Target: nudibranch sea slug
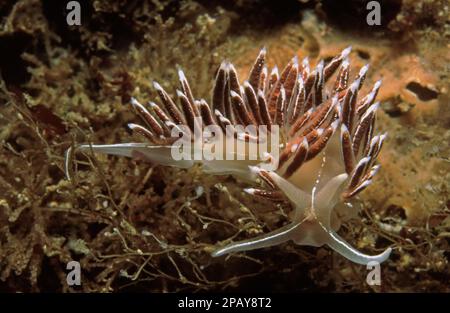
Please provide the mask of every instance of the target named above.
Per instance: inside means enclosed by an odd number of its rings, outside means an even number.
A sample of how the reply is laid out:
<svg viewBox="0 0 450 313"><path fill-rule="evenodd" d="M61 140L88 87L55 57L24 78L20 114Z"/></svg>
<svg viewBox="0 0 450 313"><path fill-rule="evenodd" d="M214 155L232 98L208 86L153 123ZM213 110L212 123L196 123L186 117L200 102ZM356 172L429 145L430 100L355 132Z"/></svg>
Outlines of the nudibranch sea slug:
<svg viewBox="0 0 450 313"><path fill-rule="evenodd" d="M129 124L130 129L144 137L147 142L100 145L82 144L66 152L66 168L67 174L74 151L91 150L100 153L141 158L161 165L188 168L199 162L205 173L217 175L229 174L253 184L262 183L264 187L244 189L248 194L274 201L287 200L294 208L290 223L274 231L218 248L211 254L215 257L238 251L244 251L276 245L291 240L300 245L319 246L326 245L353 262L367 265L370 261L383 262L390 256L391 247L377 255L372 256L359 252L337 234L341 221L337 211L350 202L352 198L368 186L379 169L376 160L387 134L374 135L376 111L379 105L375 99L382 82L376 82L370 92L358 98L369 65L362 67L349 84L349 47L325 64L322 60L311 70L307 57L300 63L295 56L279 74L276 66L268 73L265 47L260 51L247 79L241 85L236 69L230 62L224 61L218 69L212 91L211 105L203 99L195 99L184 73L179 69L180 90L176 91L179 105L157 82L152 83L160 98L159 105L153 102L143 105L134 98L130 103L142 119L145 125ZM195 158L197 154L213 149L221 156L230 155L227 149L229 140L244 143L244 150L230 152L238 158ZM186 134L194 144L188 148L188 157L175 160L173 152L181 147L174 144L180 140ZM269 144L272 148L259 154L249 147L253 142ZM263 133L258 126L265 126L267 130L262 141ZM247 126L255 126L256 130L246 132ZM207 136L198 136L206 129ZM326 83L333 77L334 84Z"/></svg>

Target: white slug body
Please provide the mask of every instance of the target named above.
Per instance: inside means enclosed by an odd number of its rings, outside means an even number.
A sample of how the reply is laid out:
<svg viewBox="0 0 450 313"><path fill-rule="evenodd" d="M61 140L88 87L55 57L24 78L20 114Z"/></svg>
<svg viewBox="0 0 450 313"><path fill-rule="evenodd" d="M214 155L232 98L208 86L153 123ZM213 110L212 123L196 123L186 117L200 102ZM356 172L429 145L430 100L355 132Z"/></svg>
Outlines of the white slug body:
<svg viewBox="0 0 450 313"><path fill-rule="evenodd" d="M380 85L378 81L367 95L358 100L358 94L369 66L362 67L353 83L349 84L349 47L328 63L319 62L314 70L310 70L307 58L300 65L294 57L279 75L275 67L269 76L265 63L266 49L261 49L247 80L241 86L232 63L223 62L218 71L212 93L212 104L194 98L183 71L179 71L181 90L177 90L179 106L156 81L154 86L160 98L161 104L150 102L148 108L132 98L132 104L146 125L129 124L130 128L147 139L148 143L129 143L106 145L81 145L75 148L79 151L91 149L95 152L131 157L137 157L166 166L188 168L199 162L205 173L216 175L230 174L251 183L262 181L266 188L245 188L247 194L272 200L287 199L295 210L290 223L276 230L253 238L231 243L214 251L212 255L216 257L230 253L272 246L291 240L300 245L319 246L326 245L353 262L360 264L367 264L372 261L383 262L390 256L391 247L378 255L370 256L357 251L336 233L341 223L335 211L336 206L349 200L368 186L379 168L375 163L386 135L374 135L375 115L378 105L375 100ZM174 151L180 148L179 135L188 135L189 140L184 142L188 158L174 160ZM69 173L69 164L73 151L68 149L65 169ZM327 82L333 75L335 79L328 95L326 91ZM242 143L243 150L230 150L230 144ZM240 129L238 125L250 127L250 131ZM261 147L272 147L262 152L257 149ZM204 156L214 151L214 158Z"/></svg>

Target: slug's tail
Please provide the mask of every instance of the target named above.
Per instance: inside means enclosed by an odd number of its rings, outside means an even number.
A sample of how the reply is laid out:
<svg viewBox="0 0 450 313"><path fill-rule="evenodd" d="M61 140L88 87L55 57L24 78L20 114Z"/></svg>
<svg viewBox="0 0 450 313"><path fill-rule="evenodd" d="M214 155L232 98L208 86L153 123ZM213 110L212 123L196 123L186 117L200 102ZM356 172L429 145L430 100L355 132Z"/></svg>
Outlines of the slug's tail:
<svg viewBox="0 0 450 313"><path fill-rule="evenodd" d="M190 167L195 163L191 160L175 160L172 154L172 146L154 146L143 143L123 143L121 144L99 145L84 144L75 147L71 147L66 150L65 157L65 173L68 180L72 180L72 167L71 165L76 152L86 152L99 153L103 154L139 158L162 165L173 166L171 167L188 168Z"/></svg>

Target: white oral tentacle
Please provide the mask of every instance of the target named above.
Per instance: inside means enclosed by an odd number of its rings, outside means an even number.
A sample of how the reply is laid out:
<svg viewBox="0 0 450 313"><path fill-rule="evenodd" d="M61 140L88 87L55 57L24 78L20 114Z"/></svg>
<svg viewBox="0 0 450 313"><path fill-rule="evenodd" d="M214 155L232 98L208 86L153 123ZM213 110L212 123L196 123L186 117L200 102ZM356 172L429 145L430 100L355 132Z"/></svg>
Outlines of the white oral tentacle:
<svg viewBox="0 0 450 313"><path fill-rule="evenodd" d="M371 256L363 253L354 248L342 238L338 234L332 230L328 230L329 239L326 244L335 251L349 260L356 263L363 265L367 265L371 262L376 262L381 263L388 259L393 248L388 248L380 254Z"/></svg>
<svg viewBox="0 0 450 313"><path fill-rule="evenodd" d="M214 251L212 254L213 257L217 257L234 252L246 251L268 247L278 245L285 242L290 241L293 237L293 233L297 231L301 226L301 222L297 222L291 223L271 232L253 238L232 243L224 247Z"/></svg>

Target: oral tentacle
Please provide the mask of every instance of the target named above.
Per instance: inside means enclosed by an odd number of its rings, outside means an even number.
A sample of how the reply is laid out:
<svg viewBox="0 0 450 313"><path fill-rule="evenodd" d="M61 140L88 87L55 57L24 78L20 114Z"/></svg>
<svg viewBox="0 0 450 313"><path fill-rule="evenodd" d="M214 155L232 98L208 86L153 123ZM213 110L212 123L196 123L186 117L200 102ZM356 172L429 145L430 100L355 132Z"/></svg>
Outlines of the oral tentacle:
<svg viewBox="0 0 450 313"><path fill-rule="evenodd" d="M325 230L328 234L328 239L326 244L335 251L349 260L355 263L366 265L370 262L376 262L381 263L388 259L392 250L390 247L381 253L377 255L368 255L361 252L354 248L341 237L333 230Z"/></svg>
<svg viewBox="0 0 450 313"><path fill-rule="evenodd" d="M278 229L273 231L253 238L240 241L232 243L214 251L212 254L213 257L217 257L234 252L246 251L268 247L280 244L294 239L296 234L299 230L303 221L298 221L286 225Z"/></svg>

